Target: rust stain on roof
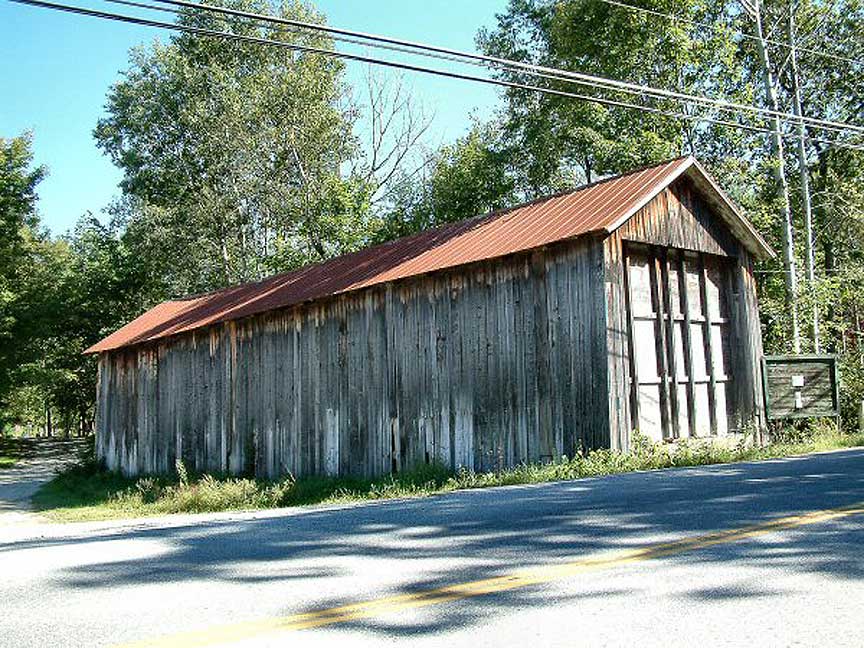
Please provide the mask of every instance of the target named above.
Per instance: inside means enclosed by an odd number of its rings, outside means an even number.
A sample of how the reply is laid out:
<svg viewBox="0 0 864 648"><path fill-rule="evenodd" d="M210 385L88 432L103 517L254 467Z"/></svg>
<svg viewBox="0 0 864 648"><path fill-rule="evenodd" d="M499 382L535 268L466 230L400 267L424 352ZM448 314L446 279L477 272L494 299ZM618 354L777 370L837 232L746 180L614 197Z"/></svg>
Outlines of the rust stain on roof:
<svg viewBox="0 0 864 648"><path fill-rule="evenodd" d="M507 255L586 234L613 231L677 177L697 163L692 157L685 157L598 182L575 190L483 216L429 230L257 282L231 287L207 294L162 303L88 349L86 353L102 352L187 332L214 324L422 274Z"/></svg>

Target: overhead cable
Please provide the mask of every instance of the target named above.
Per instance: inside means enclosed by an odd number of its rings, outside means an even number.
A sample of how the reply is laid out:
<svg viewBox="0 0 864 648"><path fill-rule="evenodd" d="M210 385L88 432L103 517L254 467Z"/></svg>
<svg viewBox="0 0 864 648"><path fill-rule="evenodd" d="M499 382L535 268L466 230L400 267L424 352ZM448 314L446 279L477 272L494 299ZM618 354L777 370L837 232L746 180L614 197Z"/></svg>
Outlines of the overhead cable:
<svg viewBox="0 0 864 648"><path fill-rule="evenodd" d="M639 94L702 104L725 110L746 111L766 117L777 117L789 123L803 122L811 127L842 132L849 131L864 134L864 126L810 117L798 117L791 113L730 101L664 89L578 72L485 55L390 37L334 27L328 25L245 11L184 0L154 0L158 3L241 17L250 18L343 36L348 36L368 41L401 46L415 50L449 55L483 62L492 66L524 70L530 73L540 72L587 83L595 87L635 92Z"/></svg>
<svg viewBox="0 0 864 648"><path fill-rule="evenodd" d="M295 51L367 63L392 68L425 73L448 78L463 80L591 102L602 105L636 110L669 117L699 122L706 122L761 133L769 133L770 129L704 116L667 110L600 97L491 78L482 77L399 62L283 41L244 35L175 23L171 23L42 0L9 0L16 3L92 17L231 40L279 47ZM829 145L864 151L864 146L841 141L810 138Z"/></svg>
<svg viewBox="0 0 864 648"><path fill-rule="evenodd" d="M598 0L608 5L626 9L631 11L664 18L675 22L688 24L709 29L716 32L723 31L723 26L711 23L689 19L681 15L672 14L615 0ZM836 60L857 65L864 66L864 61L827 52L822 50L796 45L796 50L813 55ZM756 41L760 40L759 36L741 31L732 31L733 35L749 40ZM789 48L789 44L782 41L766 38L764 42L778 47Z"/></svg>

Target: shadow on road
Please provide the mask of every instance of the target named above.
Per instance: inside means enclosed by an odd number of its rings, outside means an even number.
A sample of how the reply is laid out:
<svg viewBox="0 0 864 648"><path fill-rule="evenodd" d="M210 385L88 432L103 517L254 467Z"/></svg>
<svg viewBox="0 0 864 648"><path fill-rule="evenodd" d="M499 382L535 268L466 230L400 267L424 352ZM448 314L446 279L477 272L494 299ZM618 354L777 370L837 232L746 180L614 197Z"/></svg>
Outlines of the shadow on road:
<svg viewBox="0 0 864 648"><path fill-rule="evenodd" d="M31 498L40 487L54 476L58 470L79 457L81 453L93 440L88 438L79 439L47 438L23 439L0 439L0 449L8 449L20 458L14 466L0 470L0 525L7 521L2 514L12 513L20 514L32 511Z"/></svg>
<svg viewBox="0 0 864 648"><path fill-rule="evenodd" d="M351 576L346 570L347 558L428 560L439 568L419 570L425 577L414 580L405 572L402 585L386 594L407 593L504 574L523 567L575 560L584 555L749 525L772 518L852 504L864 499L864 450L754 463L631 474L535 486L460 492L420 500L380 502L334 510L306 510L292 515L239 521L206 522L177 527L105 532L0 544L0 551L74 543L97 543L131 538L161 540L171 547L166 555L98 564L65 570L61 580L70 591L136 584L206 580L218 583L284 583L286 615L353 602L350 591L343 597L292 603L298 581L313 585L317 579ZM707 564L730 561L787 570L826 574L837 579L864 580L864 557L861 552L862 520L852 516L826 525L818 524L665 558L676 563ZM486 616L539 604L537 589L526 588L475 599L470 615L462 606L436 606L422 624L394 625L374 618L339 625L395 636L430 635L478 621L477 608ZM758 586L699 588L685 594L693 600L766 599L781 594L768 583ZM590 591L583 596L619 597L632 592L613 588ZM542 601L548 604L551 594L543 592Z"/></svg>

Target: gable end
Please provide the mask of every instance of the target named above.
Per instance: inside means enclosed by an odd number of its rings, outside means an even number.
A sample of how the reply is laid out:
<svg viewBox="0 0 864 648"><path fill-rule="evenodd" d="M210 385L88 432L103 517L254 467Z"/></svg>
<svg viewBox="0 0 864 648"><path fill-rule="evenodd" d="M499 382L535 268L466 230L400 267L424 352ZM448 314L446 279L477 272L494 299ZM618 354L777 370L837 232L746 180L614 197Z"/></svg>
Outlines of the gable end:
<svg viewBox="0 0 864 648"><path fill-rule="evenodd" d="M706 201L688 176L682 176L662 191L617 230L616 234L623 239L658 246L682 249L729 257L740 256L742 245L726 223Z"/></svg>

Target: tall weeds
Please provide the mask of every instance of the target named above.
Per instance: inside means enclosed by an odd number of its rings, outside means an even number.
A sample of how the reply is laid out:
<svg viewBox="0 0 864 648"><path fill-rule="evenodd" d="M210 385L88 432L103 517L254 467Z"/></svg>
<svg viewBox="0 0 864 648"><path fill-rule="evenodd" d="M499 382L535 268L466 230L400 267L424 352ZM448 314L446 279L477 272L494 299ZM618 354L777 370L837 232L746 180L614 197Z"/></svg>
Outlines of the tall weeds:
<svg viewBox="0 0 864 648"><path fill-rule="evenodd" d="M322 503L338 503L380 499L419 497L458 490L575 479L635 471L763 459L864 444L864 436L842 435L831 425L816 425L806 434L776 435L768 446L756 446L745 438L735 446L724 446L705 440L684 440L675 445L657 444L638 434L634 436L631 451L626 453L605 449L582 452L544 464L525 464L499 471L474 472L463 469L454 472L438 464L424 465L413 470L376 479L342 478L316 476L295 480L292 475L275 481L205 474L193 476L182 462L177 462L175 475L129 479L105 470L90 457L61 473L38 493L34 501L38 507L59 519L95 519L176 513L195 513L231 510L260 509Z"/></svg>

